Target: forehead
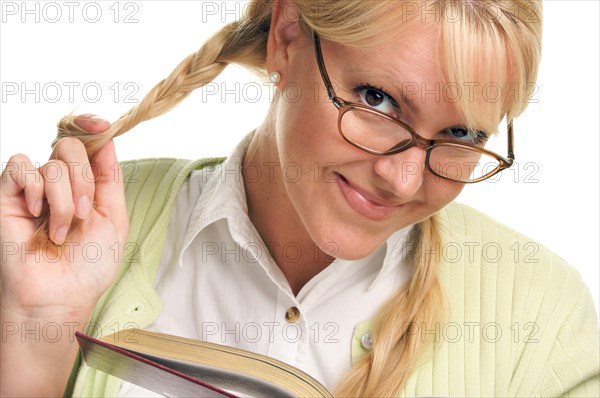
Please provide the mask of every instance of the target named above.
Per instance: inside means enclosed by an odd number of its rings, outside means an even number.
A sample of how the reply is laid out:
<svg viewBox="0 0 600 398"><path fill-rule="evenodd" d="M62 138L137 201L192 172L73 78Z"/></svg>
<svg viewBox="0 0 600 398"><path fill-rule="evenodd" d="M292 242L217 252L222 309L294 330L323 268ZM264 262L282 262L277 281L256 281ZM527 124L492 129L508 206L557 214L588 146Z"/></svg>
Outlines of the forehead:
<svg viewBox="0 0 600 398"><path fill-rule="evenodd" d="M440 55L438 45L438 26L434 24L415 24L416 29L408 30L401 40L378 40L375 45L358 47L327 43L324 47L326 66L334 79L346 80L346 84L353 82L353 79L360 79L363 84L368 83L382 88L395 98L401 105L410 107L411 115L452 114L453 123L459 123L456 106L451 102L443 100L442 92L445 84L445 78L440 63ZM407 112L404 116L410 116Z"/></svg>

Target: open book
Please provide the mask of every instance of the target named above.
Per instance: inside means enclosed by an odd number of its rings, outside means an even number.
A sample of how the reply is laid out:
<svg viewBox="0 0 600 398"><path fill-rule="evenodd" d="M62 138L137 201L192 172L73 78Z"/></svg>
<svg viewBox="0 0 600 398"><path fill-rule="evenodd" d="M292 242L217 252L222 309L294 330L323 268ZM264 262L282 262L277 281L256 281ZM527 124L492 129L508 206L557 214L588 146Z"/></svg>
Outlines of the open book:
<svg viewBox="0 0 600 398"><path fill-rule="evenodd" d="M130 329L96 339L78 332L76 336L87 365L147 389L166 396L226 397L332 397L331 393L315 379L298 369L273 358L222 345L137 329Z"/></svg>

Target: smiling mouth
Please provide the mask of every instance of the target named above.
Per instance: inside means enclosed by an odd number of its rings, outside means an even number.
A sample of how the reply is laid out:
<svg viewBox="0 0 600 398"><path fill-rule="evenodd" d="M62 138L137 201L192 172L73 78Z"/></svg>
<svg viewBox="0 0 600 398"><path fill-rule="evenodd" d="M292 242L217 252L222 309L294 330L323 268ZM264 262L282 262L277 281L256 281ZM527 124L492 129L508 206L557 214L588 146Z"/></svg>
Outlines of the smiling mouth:
<svg viewBox="0 0 600 398"><path fill-rule="evenodd" d="M365 192L359 188L353 186L345 177L338 173L335 173L337 183L340 188L341 192L349 206L356 212L366 217L377 221L381 221L388 218L399 209L404 205L399 205L383 203L374 198L371 194Z"/></svg>

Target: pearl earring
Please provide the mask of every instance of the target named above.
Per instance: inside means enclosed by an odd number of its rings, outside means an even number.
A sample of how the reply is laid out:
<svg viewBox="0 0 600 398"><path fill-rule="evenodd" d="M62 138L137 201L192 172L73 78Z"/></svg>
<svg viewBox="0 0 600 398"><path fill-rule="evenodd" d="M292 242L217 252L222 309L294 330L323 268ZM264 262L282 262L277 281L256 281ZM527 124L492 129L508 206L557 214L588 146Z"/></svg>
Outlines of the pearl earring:
<svg viewBox="0 0 600 398"><path fill-rule="evenodd" d="M270 82L274 84L275 84L279 83L281 79L281 74L275 71L270 73L268 77Z"/></svg>

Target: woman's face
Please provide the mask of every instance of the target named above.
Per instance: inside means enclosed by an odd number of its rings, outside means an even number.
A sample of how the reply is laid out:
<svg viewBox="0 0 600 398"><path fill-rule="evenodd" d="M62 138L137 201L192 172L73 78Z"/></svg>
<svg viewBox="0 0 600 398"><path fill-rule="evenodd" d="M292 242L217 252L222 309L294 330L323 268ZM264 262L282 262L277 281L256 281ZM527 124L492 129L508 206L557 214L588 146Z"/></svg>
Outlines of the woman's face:
<svg viewBox="0 0 600 398"><path fill-rule="evenodd" d="M347 259L361 258L374 251L394 232L428 217L449 203L460 193L464 184L443 180L427 171L425 164L426 151L416 146L396 155L384 156L371 155L348 144L339 134L337 124L338 112L327 96L317 65L311 37L301 32L298 40L290 44L287 50L287 59L281 71L282 79L278 86L282 91L278 104L275 131L275 138L279 161L283 168L285 190L302 223L315 243L327 252L335 248L334 256ZM436 25L421 26L413 33L408 33L392 43L365 48L353 48L322 40L323 59L337 95L345 100L373 106L406 122L423 137L439 140L444 129L460 125L459 112L453 104L445 101L439 91L444 85L442 72L438 63L437 34Z"/></svg>

